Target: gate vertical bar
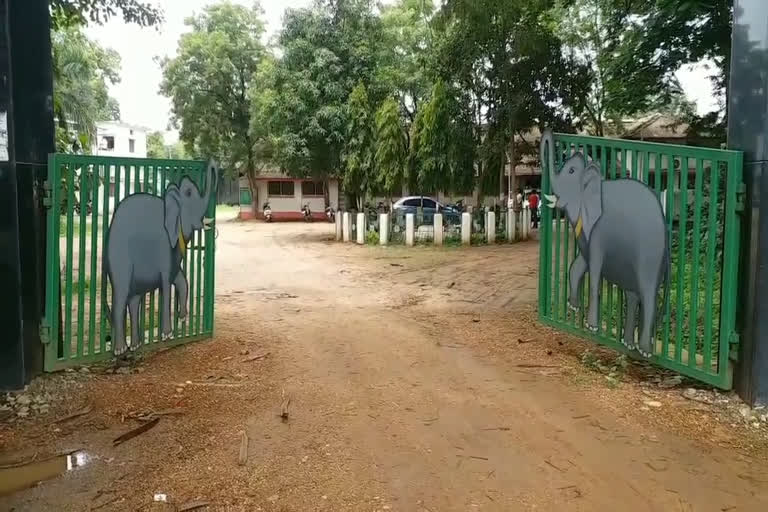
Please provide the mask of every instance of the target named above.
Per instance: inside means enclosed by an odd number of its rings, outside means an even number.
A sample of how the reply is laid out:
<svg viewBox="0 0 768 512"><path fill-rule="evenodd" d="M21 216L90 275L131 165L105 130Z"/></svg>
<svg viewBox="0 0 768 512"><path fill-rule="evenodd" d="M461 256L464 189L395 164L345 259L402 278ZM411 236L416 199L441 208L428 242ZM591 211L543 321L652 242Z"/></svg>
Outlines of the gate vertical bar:
<svg viewBox="0 0 768 512"><path fill-rule="evenodd" d="M706 261L707 276L705 285L706 289L704 328L703 362L705 371L711 372L713 305L715 291L714 283L717 231L717 215L719 200L719 161L713 160L711 164L710 177L710 189L708 215Z"/></svg>
<svg viewBox="0 0 768 512"><path fill-rule="evenodd" d="M95 352L97 305L97 285L100 281L97 271L98 262L99 208L98 200L100 165L94 165L90 179L92 193L91 198L92 211L91 220L91 247L89 305L89 316L88 355L93 356Z"/></svg>
<svg viewBox="0 0 768 512"><path fill-rule="evenodd" d="M80 208L78 236L78 264L77 271L78 281L77 320L78 324L77 333L77 357L81 359L84 353L85 337L85 301L86 273L85 269L87 218L87 200L88 194L86 177L88 166L83 163L80 168L79 185L79 202Z"/></svg>
<svg viewBox="0 0 768 512"><path fill-rule="evenodd" d="M65 359L69 358L71 350L72 334L72 311L73 249L74 227L73 211L74 201L74 165L70 162L65 168L67 173L66 178L67 199L66 206L66 249L65 264L66 268L65 279L65 315L63 356Z"/></svg>
<svg viewBox="0 0 768 512"><path fill-rule="evenodd" d="M699 283L700 243L700 238L701 216L703 187L702 182L704 178L701 158L696 158L696 173L694 179L694 201L692 242L691 259L691 288L689 322L688 366L693 367L697 366L698 342Z"/></svg>

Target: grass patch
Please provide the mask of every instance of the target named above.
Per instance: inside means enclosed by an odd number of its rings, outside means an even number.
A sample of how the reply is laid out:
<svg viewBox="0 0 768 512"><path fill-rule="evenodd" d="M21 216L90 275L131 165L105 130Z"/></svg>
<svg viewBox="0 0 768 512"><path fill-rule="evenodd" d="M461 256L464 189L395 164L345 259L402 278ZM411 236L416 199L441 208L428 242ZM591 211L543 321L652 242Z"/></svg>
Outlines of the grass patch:
<svg viewBox="0 0 768 512"><path fill-rule="evenodd" d="M60 220L59 237L67 237L67 228L68 224L66 216L61 216ZM79 237L81 229L80 226L80 220L78 214L73 217L73 237ZM85 228L84 233L86 237L90 238L92 232L92 228L90 218L87 218L85 224Z"/></svg>

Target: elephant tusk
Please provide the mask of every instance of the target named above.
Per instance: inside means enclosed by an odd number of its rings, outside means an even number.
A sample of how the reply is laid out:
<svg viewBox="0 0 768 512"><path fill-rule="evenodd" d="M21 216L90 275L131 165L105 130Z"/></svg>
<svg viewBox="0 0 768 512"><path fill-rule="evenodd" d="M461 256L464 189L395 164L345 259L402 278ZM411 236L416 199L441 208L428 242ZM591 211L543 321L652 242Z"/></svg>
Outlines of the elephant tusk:
<svg viewBox="0 0 768 512"><path fill-rule="evenodd" d="M551 208L555 208L557 203L558 199L556 195L553 195L545 194L545 197L548 202L548 207Z"/></svg>
<svg viewBox="0 0 768 512"><path fill-rule="evenodd" d="M206 230L210 230L215 219L211 218L204 217L203 220L203 229Z"/></svg>

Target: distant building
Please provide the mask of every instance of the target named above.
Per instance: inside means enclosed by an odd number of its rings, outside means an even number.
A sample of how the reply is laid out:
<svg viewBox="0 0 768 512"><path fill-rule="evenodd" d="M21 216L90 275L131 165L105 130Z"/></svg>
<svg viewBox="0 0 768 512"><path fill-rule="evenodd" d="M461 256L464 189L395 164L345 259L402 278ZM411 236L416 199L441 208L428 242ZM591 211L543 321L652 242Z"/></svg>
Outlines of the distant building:
<svg viewBox="0 0 768 512"><path fill-rule="evenodd" d="M338 208L339 202L339 184L337 179L328 179L326 192L324 182L308 179L293 178L276 170L270 170L262 173L256 179L256 198L251 198L247 177L240 177L241 203L240 218L245 219L254 217L263 219L263 209L264 203L269 202L274 220L299 220L303 218L302 208L306 203L309 207L314 219L325 219L325 199L327 194L329 204L334 210ZM251 205L256 205L255 212Z"/></svg>
<svg viewBox="0 0 768 512"><path fill-rule="evenodd" d="M147 158L147 135L149 131L147 128L119 121L101 121L96 123L96 134L92 144L91 153L97 156L127 158ZM103 181L99 189L99 203L103 204L103 193L108 189L110 211L114 210L116 193L120 200L133 193L144 191L144 180L147 178L140 173L137 180L135 168L111 166L109 170L109 181L104 180L106 169L100 168L100 175ZM131 170L131 175L126 180L126 174ZM115 178L119 173L119 179ZM147 172L145 168L142 172Z"/></svg>
<svg viewBox="0 0 768 512"><path fill-rule="evenodd" d="M97 123L96 130L96 136L93 141L92 154L102 156L147 158L147 137L148 129L140 126L126 123L119 121L102 121Z"/></svg>

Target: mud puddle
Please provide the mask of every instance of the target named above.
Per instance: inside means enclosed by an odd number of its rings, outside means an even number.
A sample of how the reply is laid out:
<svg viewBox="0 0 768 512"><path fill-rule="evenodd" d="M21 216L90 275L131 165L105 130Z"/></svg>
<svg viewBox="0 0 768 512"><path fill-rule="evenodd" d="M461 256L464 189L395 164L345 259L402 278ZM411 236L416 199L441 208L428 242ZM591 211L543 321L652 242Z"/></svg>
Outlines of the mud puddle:
<svg viewBox="0 0 768 512"><path fill-rule="evenodd" d="M88 464L92 457L84 451L77 451L60 455L37 461L23 462L17 465L12 465L0 468L0 496L5 496L34 486L39 483L59 476Z"/></svg>

